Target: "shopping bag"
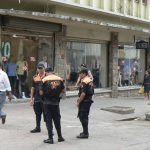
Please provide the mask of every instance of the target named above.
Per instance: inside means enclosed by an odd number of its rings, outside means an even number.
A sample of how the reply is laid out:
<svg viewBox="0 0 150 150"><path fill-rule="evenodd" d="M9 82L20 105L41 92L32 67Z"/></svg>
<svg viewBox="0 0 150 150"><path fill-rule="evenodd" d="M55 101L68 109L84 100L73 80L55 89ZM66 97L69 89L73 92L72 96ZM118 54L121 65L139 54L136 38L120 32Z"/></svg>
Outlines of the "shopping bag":
<svg viewBox="0 0 150 150"><path fill-rule="evenodd" d="M139 94L143 94L144 92L144 86L141 86L139 90Z"/></svg>

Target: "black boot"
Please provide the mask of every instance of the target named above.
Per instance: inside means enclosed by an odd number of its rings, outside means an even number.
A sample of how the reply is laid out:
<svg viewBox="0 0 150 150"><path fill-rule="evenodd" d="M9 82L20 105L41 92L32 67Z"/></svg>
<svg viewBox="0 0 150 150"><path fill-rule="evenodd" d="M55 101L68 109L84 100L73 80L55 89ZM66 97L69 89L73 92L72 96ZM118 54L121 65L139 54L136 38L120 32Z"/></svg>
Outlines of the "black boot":
<svg viewBox="0 0 150 150"><path fill-rule="evenodd" d="M66 140L61 136L62 137L58 137L58 142L62 142Z"/></svg>
<svg viewBox="0 0 150 150"><path fill-rule="evenodd" d="M54 143L53 139L49 139L49 138L45 140L42 142L50 144L54 144Z"/></svg>
<svg viewBox="0 0 150 150"><path fill-rule="evenodd" d="M2 124L5 124L6 120L6 116L2 117Z"/></svg>
<svg viewBox="0 0 150 150"><path fill-rule="evenodd" d="M41 132L41 129L36 127L36 128L30 131L32 133L36 133Z"/></svg>
<svg viewBox="0 0 150 150"><path fill-rule="evenodd" d="M87 139L89 136L89 134L81 133L76 137L82 139Z"/></svg>

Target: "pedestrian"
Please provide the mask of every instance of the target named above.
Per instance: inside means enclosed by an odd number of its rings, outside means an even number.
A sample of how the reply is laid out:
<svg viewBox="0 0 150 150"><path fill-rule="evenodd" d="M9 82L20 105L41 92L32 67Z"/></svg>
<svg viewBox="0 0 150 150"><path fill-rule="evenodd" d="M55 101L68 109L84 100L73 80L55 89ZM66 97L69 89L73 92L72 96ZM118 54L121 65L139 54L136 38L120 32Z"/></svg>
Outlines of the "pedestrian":
<svg viewBox="0 0 150 150"><path fill-rule="evenodd" d="M43 78L45 77L45 68L43 64L38 64L37 67L37 74L33 77L33 81L31 89L31 96L30 105L33 106L34 112L35 112L36 120L36 125L35 129L34 129L29 132L34 133L41 132L41 119L43 113L44 122L45 120L46 122L45 116L43 110L43 104L42 95L41 97L39 90L41 89L39 88Z"/></svg>
<svg viewBox="0 0 150 150"><path fill-rule="evenodd" d="M145 72L143 85L144 87L145 98L149 99L150 89L150 72L146 71Z"/></svg>
<svg viewBox="0 0 150 150"><path fill-rule="evenodd" d="M82 125L83 131L83 132L78 135L77 138L82 138L80 139L86 138L90 137L89 136L88 126L89 118L88 118L90 110L91 104L93 103L92 98L92 97L94 93L94 88L92 80L89 78L88 74L88 70L86 69L79 71L79 75L81 79L81 83L79 89L79 99L77 100L78 114L79 119Z"/></svg>
<svg viewBox="0 0 150 150"><path fill-rule="evenodd" d="M88 74L89 78L93 81L93 76L91 72L87 67L85 64L81 64L80 69L80 71L83 70L87 69L88 70ZM78 86L80 82L81 81L80 76L79 76L75 85L76 86Z"/></svg>
<svg viewBox="0 0 150 150"><path fill-rule="evenodd" d="M61 118L59 105L60 101L60 97L61 93L65 91L65 87L62 78L52 73L52 69L51 68L47 68L45 69L46 75L46 77L42 79L40 94L44 96L43 97L44 110L46 118L46 124L48 132L48 139L44 140L44 144L45 143L53 144L54 143L53 138L53 134L52 129L53 131L53 127L52 123L54 122L55 127L57 131L58 138L58 142L62 142L66 140L62 137L61 128Z"/></svg>
<svg viewBox="0 0 150 150"><path fill-rule="evenodd" d="M9 80L7 75L2 69L2 64L0 61L0 117L2 120L2 124L5 124L6 120L6 113L1 110L3 109L6 99L6 94L7 94L10 101L11 101L12 96L11 93L11 88Z"/></svg>
<svg viewBox="0 0 150 150"><path fill-rule="evenodd" d="M18 84L19 96L20 94L21 98L26 99L26 94L25 96L26 92L26 84L28 76L28 65L27 61L26 61L24 56L22 55L20 55L19 60L18 59L16 66L17 64L17 78L19 85Z"/></svg>
<svg viewBox="0 0 150 150"><path fill-rule="evenodd" d="M10 83L12 91L13 97L15 100L16 98L16 94L15 96L16 93L15 92L16 78L16 72L17 66L15 62L13 57L12 57L10 58L9 59L9 60L5 67L6 68L6 72L8 76Z"/></svg>

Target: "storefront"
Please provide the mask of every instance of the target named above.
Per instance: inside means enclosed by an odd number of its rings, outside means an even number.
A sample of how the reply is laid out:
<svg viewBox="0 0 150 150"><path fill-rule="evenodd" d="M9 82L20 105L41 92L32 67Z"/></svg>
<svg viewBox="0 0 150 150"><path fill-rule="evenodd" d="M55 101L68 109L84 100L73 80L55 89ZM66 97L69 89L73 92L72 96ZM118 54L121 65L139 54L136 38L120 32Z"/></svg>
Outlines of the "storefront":
<svg viewBox="0 0 150 150"><path fill-rule="evenodd" d="M136 47L132 45L119 45L118 54L118 74L119 78L118 79L118 86L130 86L141 85L143 82L145 70L145 66L146 60L145 62L146 50L144 49L136 49Z"/></svg>
<svg viewBox="0 0 150 150"><path fill-rule="evenodd" d="M26 82L27 80L26 91L26 95L29 96L29 93L32 82L32 78L34 74L35 75L36 71L36 67L38 63L44 63L45 67L50 67L54 68L55 62L55 32L61 32L62 28L61 24L57 24L39 21L15 17L5 16L1 16L1 44L2 42L1 56L4 66L4 70L8 63L12 62L17 65L18 63L21 59L23 56L23 61L28 63L26 65L28 70L27 77Z"/></svg>
<svg viewBox="0 0 150 150"><path fill-rule="evenodd" d="M78 77L78 73L80 69L80 65L84 62L93 75L94 85L97 91L105 91L109 90L110 96L114 97L118 96L119 87L124 87L120 89L122 90L128 86L130 91L130 86L136 86L143 83L144 72L146 68L146 59L147 55L145 49L136 49L134 39L135 33L128 30L118 30L114 31L114 28L109 28L102 26L91 24L87 24L83 22L79 21L70 21L68 18L68 23L64 18L53 15L48 16L42 13L37 15L32 15L28 17L26 13L22 15L24 17L14 17L10 15L1 15L1 40L2 46L1 53L3 60L4 64L9 62L10 60L17 64L17 63L23 55L28 65L28 75L27 80L28 94L32 83L31 81L33 76L36 72L36 66L39 62L43 61L47 63L46 67L51 67L54 69L55 73L64 78L66 82L66 87L67 91L78 90L75 86ZM140 35L140 38L149 37L144 35ZM124 36L126 31L130 36Z"/></svg>

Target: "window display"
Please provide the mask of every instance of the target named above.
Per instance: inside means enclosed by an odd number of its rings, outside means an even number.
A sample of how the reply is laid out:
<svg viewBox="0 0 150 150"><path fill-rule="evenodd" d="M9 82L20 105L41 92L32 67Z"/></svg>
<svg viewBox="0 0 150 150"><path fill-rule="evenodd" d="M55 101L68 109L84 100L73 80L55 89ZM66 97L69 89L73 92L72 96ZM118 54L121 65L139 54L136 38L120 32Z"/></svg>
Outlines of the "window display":
<svg viewBox="0 0 150 150"><path fill-rule="evenodd" d="M12 86L13 92L13 94L17 97L24 98L29 96L31 84L32 84L32 77L35 75L36 71L36 65L40 62L44 62L42 63L46 66L44 67L49 67L49 66L53 68L54 54L54 48L53 37L47 37L41 36L43 37L16 35L15 33L15 37L13 34L7 35L4 34L2 37L2 50L1 52L4 69L9 76L11 75L9 69L8 71L10 64L9 64L13 59L13 63L16 64L16 74L12 75L16 77L15 84L14 81ZM11 71L12 73L12 68Z"/></svg>
<svg viewBox="0 0 150 150"><path fill-rule="evenodd" d="M134 46L123 45L125 46L119 46L118 53L118 72L119 76L118 81L118 86L129 86L141 84L143 82L145 66L145 50L136 49Z"/></svg>
<svg viewBox="0 0 150 150"><path fill-rule="evenodd" d="M93 81L96 88L102 88L107 87L107 45L105 44L86 43L76 42L67 42L67 62L66 66L67 70L66 69L67 83L67 88L68 90L72 90L76 83L78 78L78 72L80 68L81 64L85 64L87 67L91 72L93 76Z"/></svg>

